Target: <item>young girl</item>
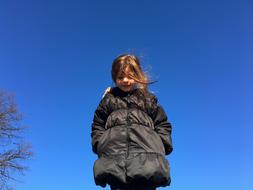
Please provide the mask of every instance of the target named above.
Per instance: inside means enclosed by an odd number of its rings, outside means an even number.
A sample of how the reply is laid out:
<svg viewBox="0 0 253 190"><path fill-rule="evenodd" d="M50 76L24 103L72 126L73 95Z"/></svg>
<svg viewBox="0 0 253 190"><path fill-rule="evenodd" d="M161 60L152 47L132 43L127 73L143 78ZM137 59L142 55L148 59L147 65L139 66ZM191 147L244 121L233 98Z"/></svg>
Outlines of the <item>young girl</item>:
<svg viewBox="0 0 253 190"><path fill-rule="evenodd" d="M109 184L112 190L154 190L158 187L163 186L168 186L170 183L169 164L165 157L172 152L171 130L171 126L163 109L157 102L157 97L148 91L148 84L150 83L141 68L140 63L137 57L133 55L121 55L113 61L111 73L112 78L117 86L106 92L95 112L92 127L92 144L93 152L98 154L98 158L95 162L94 167L94 173L95 183L103 187Z"/></svg>

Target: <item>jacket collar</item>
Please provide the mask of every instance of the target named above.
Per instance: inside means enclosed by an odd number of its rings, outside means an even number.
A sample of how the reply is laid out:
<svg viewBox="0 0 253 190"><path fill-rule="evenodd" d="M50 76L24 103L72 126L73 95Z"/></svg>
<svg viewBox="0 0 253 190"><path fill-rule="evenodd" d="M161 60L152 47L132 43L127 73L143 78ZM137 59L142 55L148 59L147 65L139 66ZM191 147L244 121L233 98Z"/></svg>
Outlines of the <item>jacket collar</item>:
<svg viewBox="0 0 253 190"><path fill-rule="evenodd" d="M126 97L124 96L129 96L133 94L137 91L137 89L133 89L132 91L127 92L123 91L118 87L114 87L113 89L113 93L117 96Z"/></svg>

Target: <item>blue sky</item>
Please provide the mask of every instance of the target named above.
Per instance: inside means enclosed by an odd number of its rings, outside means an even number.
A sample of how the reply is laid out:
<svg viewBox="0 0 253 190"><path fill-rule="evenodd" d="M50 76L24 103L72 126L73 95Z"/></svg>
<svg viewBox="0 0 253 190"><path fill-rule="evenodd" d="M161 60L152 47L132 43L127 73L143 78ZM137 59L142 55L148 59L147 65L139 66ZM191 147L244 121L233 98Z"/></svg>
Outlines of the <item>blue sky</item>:
<svg viewBox="0 0 253 190"><path fill-rule="evenodd" d="M168 158L171 164L172 185L163 189L180 190L185 189L196 190L253 189L252 170L252 123L251 118L252 104L250 100L253 94L251 89L253 52L252 24L253 14L252 1L242 0L219 1L213 0L176 1L168 0L145 0L134 1L110 0L104 1L92 0L22 0L2 0L0 6L0 88L15 93L19 109L24 115L23 124L29 125L25 138L33 144L34 158L27 163L30 168L26 175L19 178L24 182L15 184L17 190L48 190L59 189L64 190L103 189L94 185L92 169L96 156L92 153L90 136L93 113L106 87L113 85L110 75L111 63L116 56L122 53L133 53L140 57L143 67L157 83L150 86L164 108L173 126L173 136L174 151Z"/></svg>

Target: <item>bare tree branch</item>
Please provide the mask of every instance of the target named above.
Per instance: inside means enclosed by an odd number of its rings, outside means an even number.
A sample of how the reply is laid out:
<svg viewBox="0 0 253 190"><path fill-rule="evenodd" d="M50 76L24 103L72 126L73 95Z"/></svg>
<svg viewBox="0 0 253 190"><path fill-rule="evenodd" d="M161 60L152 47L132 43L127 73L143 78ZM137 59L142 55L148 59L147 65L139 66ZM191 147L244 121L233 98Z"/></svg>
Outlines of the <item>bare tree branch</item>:
<svg viewBox="0 0 253 190"><path fill-rule="evenodd" d="M27 160L31 158L32 154L31 149L31 145L29 145L23 141L22 134L26 128L21 125L22 118L22 114L18 112L16 102L15 104L14 96L5 92L0 90L0 190L9 190L13 189L9 184L10 180L15 181L19 181L14 177L17 173L24 175L24 172L27 168L24 163Z"/></svg>

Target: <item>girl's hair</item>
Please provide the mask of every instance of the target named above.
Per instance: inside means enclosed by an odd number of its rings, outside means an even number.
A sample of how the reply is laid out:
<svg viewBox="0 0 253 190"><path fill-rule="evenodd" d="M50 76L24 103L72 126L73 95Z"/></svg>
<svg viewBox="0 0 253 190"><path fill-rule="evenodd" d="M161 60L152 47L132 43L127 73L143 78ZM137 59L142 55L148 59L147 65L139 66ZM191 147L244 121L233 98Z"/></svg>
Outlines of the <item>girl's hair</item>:
<svg viewBox="0 0 253 190"><path fill-rule="evenodd" d="M143 71L141 67L139 59L134 55L126 54L122 54L115 59L112 64L112 68L111 73L113 81L116 83L116 78L122 74L124 74L131 78L137 82L140 89L143 93L146 93L148 90L148 84L153 83L151 82L150 82L147 76ZM125 73L127 68L129 72Z"/></svg>

